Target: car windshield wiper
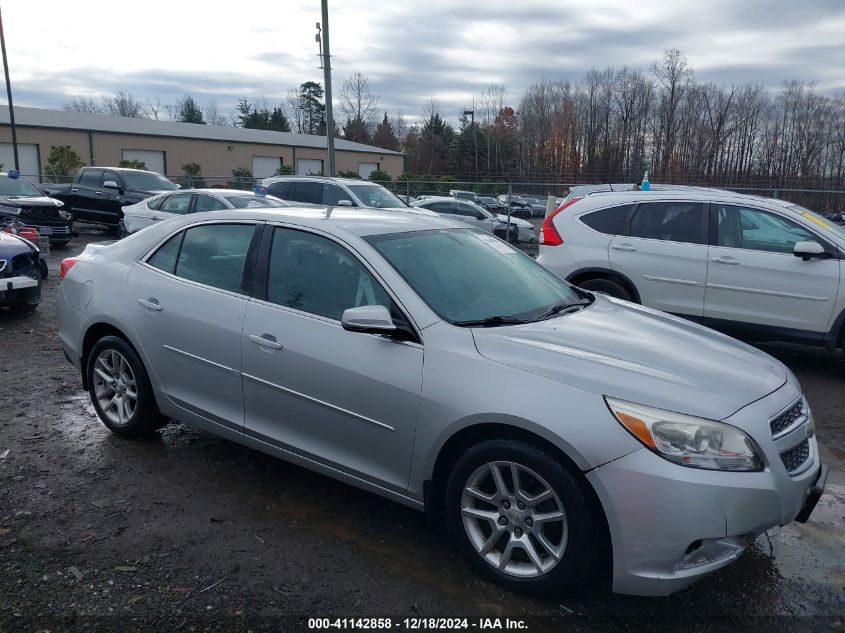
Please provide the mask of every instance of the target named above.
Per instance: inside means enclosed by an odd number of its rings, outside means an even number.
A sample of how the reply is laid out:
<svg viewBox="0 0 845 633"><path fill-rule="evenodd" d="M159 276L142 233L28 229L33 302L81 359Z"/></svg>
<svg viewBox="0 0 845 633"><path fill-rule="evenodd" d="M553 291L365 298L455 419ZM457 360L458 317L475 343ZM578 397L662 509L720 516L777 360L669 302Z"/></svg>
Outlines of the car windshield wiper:
<svg viewBox="0 0 845 633"><path fill-rule="evenodd" d="M510 316L504 316L498 315L482 319L459 321L453 322L454 325L469 327L477 326L480 327L492 327L502 325L524 324L530 322L526 320Z"/></svg>
<svg viewBox="0 0 845 633"><path fill-rule="evenodd" d="M582 299L574 301L568 302L563 302L556 304L543 313L531 320L536 321L540 320L563 313L571 311L573 312L581 309L592 303L592 299Z"/></svg>

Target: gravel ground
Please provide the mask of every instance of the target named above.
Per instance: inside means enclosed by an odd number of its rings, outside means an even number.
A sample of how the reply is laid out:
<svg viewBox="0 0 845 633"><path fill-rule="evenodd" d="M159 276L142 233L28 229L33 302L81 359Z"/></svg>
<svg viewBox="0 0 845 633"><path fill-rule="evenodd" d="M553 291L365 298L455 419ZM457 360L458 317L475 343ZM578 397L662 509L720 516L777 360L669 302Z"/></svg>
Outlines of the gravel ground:
<svg viewBox="0 0 845 633"><path fill-rule="evenodd" d="M54 250L43 304L30 316L0 311L0 632L8 631L205 630L235 631L306 630L308 617L364 616L425 617L452 615L527 618L528 630L699 629L723 630L727 623L744 630L843 630L845 598L845 361L812 349L783 346L765 347L796 371L814 409L824 457L833 467L828 492L807 525L791 525L761 538L737 563L667 600L613 596L601 587L591 587L556 601L531 600L499 590L470 573L434 528L417 512L180 424L171 424L152 439L130 442L111 435L97 420L76 371L64 360L57 338L55 303L58 261L102 236L90 231L79 236L69 250Z"/></svg>

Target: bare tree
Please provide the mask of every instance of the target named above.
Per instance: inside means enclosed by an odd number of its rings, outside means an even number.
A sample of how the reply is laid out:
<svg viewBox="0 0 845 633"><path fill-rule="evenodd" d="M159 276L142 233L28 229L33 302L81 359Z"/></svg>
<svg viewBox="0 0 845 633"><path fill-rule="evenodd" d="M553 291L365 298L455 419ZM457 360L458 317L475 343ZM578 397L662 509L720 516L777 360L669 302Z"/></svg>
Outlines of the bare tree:
<svg viewBox="0 0 845 633"><path fill-rule="evenodd" d="M159 120L160 116L162 113L163 107L161 102L161 98L157 96L154 98L148 98L143 105L143 109L147 118Z"/></svg>
<svg viewBox="0 0 845 633"><path fill-rule="evenodd" d="M101 112L100 106L95 102L93 98L87 97L73 97L71 101L64 104L63 109L67 111L71 111L96 114Z"/></svg>
<svg viewBox="0 0 845 633"><path fill-rule="evenodd" d="M139 100L129 93L125 93L121 91L110 97L102 97L102 111L111 116L119 116L133 118L144 118L145 114L144 105Z"/></svg>
<svg viewBox="0 0 845 633"><path fill-rule="evenodd" d="M675 147L677 130L675 125L678 108L692 79L692 71L689 67L686 56L679 49L671 49L666 51L663 60L659 63L655 62L652 66L652 72L662 89L660 97L660 107L657 120L658 142L657 152L660 157L660 165L662 173L669 174Z"/></svg>
<svg viewBox="0 0 845 633"><path fill-rule="evenodd" d="M356 72L345 81L340 92L340 108L345 117L350 120L358 120L371 125L378 116L380 99L373 91L368 78L360 72Z"/></svg>
<svg viewBox="0 0 845 633"><path fill-rule="evenodd" d="M216 101L213 99L207 103L203 109L205 122L209 125L225 127L229 125L229 120L224 114L219 111Z"/></svg>
<svg viewBox="0 0 845 633"><path fill-rule="evenodd" d="M307 123L305 119L304 112L300 108L300 96L299 91L295 88L290 88L286 94L284 106L285 113L290 123L292 131L301 134L307 133Z"/></svg>

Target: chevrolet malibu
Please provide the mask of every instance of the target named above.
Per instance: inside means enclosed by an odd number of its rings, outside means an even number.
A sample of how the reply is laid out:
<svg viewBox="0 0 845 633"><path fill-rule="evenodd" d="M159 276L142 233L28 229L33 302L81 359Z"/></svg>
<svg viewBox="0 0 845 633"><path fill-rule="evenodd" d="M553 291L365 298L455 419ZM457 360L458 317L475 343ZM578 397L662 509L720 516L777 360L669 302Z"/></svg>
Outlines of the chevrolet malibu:
<svg viewBox="0 0 845 633"><path fill-rule="evenodd" d="M643 595L667 595L736 560L753 539L768 528L807 519L824 488L827 468L820 464L812 413L792 372L766 354L708 329L651 309L574 288L494 236L450 219L372 210L292 209L213 212L167 220L91 254L63 261L58 303L61 343L68 358L79 370L100 421L114 433L129 438L151 433L173 418L440 517L471 565L503 587L535 594L557 593L575 587L610 560L615 591Z"/></svg>

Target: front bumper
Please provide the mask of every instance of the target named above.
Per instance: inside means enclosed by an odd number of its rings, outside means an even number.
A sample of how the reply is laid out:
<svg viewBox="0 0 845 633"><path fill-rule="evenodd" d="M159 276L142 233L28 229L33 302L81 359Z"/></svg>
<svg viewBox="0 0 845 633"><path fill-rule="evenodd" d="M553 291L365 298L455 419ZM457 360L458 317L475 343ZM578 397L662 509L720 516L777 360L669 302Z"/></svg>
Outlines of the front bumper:
<svg viewBox="0 0 845 633"><path fill-rule="evenodd" d="M823 490L827 471L820 463L816 440L803 426L794 432L802 436L772 441L768 420L799 396L794 385L789 385L745 408L724 421L748 430L760 446L766 466L761 472L730 472L695 469L676 465L643 448L589 472L587 478L593 486L604 508L610 530L613 550L613 588L616 592L637 595L660 596L671 594L736 560L755 538L768 529L808 517ZM780 457L784 443L799 440L809 442L809 454L802 467L788 473Z"/></svg>
<svg viewBox="0 0 845 633"><path fill-rule="evenodd" d="M28 276L17 276L11 277L0 278L0 306L5 306L26 301L31 302L40 300L40 285L39 280Z"/></svg>

